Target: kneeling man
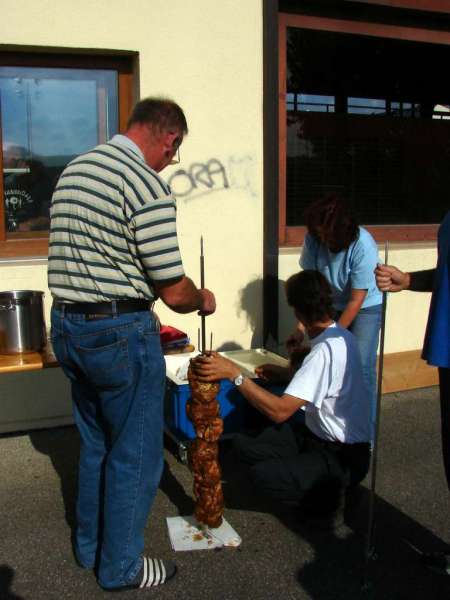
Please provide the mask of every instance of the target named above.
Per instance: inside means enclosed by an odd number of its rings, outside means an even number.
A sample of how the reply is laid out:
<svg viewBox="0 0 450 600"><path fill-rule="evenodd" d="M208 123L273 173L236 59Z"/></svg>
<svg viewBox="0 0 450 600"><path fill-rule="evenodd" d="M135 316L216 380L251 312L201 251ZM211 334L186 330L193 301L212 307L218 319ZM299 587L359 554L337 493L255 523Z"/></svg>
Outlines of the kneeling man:
<svg viewBox="0 0 450 600"><path fill-rule="evenodd" d="M204 357L197 364L198 373L206 382L227 378L239 386L239 391L253 406L275 423L254 437L242 435L235 436L235 446L242 460L251 465L251 477L255 485L272 500L293 505L315 497L314 504L322 506L317 512L330 512L336 508L336 498L341 499L346 487L358 484L367 474L370 462L370 397L365 388L361 363L356 341L352 333L340 327L333 319L332 292L327 280L317 271L306 270L291 276L286 283L287 300L310 337L311 349L290 381L281 397L275 395L241 374L239 366L216 353ZM265 365L257 371L261 377L271 379L289 375L289 369L284 372L273 365ZM305 425L294 418L299 409L305 409Z"/></svg>

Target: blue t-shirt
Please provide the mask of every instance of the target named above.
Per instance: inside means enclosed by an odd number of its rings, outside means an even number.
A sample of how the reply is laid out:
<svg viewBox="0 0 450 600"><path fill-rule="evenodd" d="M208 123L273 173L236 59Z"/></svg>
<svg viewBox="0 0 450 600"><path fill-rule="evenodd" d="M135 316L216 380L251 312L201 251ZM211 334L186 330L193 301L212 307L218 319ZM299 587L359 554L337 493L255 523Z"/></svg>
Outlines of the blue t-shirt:
<svg viewBox="0 0 450 600"><path fill-rule="evenodd" d="M439 367L450 368L450 211L444 219L439 229L438 236L438 260L434 279L432 296L422 356L430 365Z"/></svg>
<svg viewBox="0 0 450 600"><path fill-rule="evenodd" d="M365 308L382 304L382 295L376 285L374 271L379 260L377 246L371 234L362 227L359 227L359 236L348 248L337 253L333 253L323 244L318 243L311 234L306 235L299 263L302 268L316 270L322 273L330 283L333 293L333 305L336 310L342 311L350 299L351 289L367 289L367 293L361 308Z"/></svg>

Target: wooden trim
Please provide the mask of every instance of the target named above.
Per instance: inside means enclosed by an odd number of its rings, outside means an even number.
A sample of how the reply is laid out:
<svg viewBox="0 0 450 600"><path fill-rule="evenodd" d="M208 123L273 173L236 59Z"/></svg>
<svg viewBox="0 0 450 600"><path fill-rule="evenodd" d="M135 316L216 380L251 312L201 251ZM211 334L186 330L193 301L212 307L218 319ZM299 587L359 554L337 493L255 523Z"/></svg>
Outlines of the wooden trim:
<svg viewBox="0 0 450 600"><path fill-rule="evenodd" d="M132 57L137 53L129 53L122 55L114 55L97 50L88 50L69 52L69 49L58 49L52 48L47 51L34 51L32 47L22 47L19 49L6 50L0 47L0 66L24 66L48 68L76 68L89 70L108 69L116 70L120 73L132 73Z"/></svg>
<svg viewBox="0 0 450 600"><path fill-rule="evenodd" d="M431 242L435 242L437 238L438 223L430 225L415 225L379 226L363 225L372 235L377 243L392 242L396 243ZM296 227L285 227L283 231L284 237L284 241L279 243L280 247L286 247L299 246L303 245L305 234L306 236L306 227L302 226Z"/></svg>
<svg viewBox="0 0 450 600"><path fill-rule="evenodd" d="M9 239L0 243L0 258L18 258L40 256L48 256L48 232L45 233L45 238L23 239Z"/></svg>
<svg viewBox="0 0 450 600"><path fill-rule="evenodd" d="M410 27L363 21L354 21L303 15L299 15L280 13L279 18L280 26L285 28L290 26L305 29L364 35L373 37L399 39L411 41L450 45L450 32L437 30L421 29Z"/></svg>
<svg viewBox="0 0 450 600"><path fill-rule="evenodd" d="M399 8L413 10L432 12L440 12L450 14L450 8L448 0L351 0L351 1L369 5L377 5L386 6L390 8Z"/></svg>
<svg viewBox="0 0 450 600"><path fill-rule="evenodd" d="M120 133L124 133L126 130L127 123L134 104L133 89L133 76L131 72L127 73L119 73L119 129Z"/></svg>
<svg viewBox="0 0 450 600"><path fill-rule="evenodd" d="M438 368L430 366L421 358L421 350L415 350L396 353L385 354L384 358L382 388L382 393L389 393L437 385L439 384L438 373Z"/></svg>
<svg viewBox="0 0 450 600"><path fill-rule="evenodd" d="M305 227L290 227L286 225L286 141L287 137L286 114L286 93L287 53L286 48L287 36L286 31L289 26L307 29L365 35L374 37L398 39L413 41L450 45L450 32L445 31L429 30L378 23L354 21L295 14L279 13L278 21L279 33L279 88L278 92L279 98L279 245L283 247L302 245L306 231ZM381 243L386 241L395 242L435 241L438 225L434 224L429 225L416 224L412 225L367 225L367 229L371 232L377 242Z"/></svg>
<svg viewBox="0 0 450 600"><path fill-rule="evenodd" d="M123 53L123 55L115 55L110 52L86 49L82 51L66 49L34 49L30 47L22 47L9 50L0 49L0 66L24 66L50 68L111 69L118 71L119 132L123 133L134 102L133 73L133 58L137 53ZM28 232L8 234L6 230L4 205L3 198L2 147L0 134L0 258L21 258L27 256L48 256L48 232ZM98 119L103 120L101 111Z"/></svg>

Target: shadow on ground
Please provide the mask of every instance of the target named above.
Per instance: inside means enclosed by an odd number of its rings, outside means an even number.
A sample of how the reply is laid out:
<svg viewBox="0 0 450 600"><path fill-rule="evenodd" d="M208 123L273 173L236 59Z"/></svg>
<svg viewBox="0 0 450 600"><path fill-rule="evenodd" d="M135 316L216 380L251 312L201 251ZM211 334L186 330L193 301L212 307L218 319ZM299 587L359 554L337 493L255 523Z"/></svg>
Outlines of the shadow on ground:
<svg viewBox="0 0 450 600"><path fill-rule="evenodd" d="M377 496L375 506L375 558L365 562L365 550L369 493L366 484L360 487L359 500L351 511L347 509L345 526L332 531L319 531L311 528L298 512L276 512L253 492L244 469L236 467L229 442L221 442L221 452L226 506L238 531L243 527L251 537L242 548L241 561L252 559L253 548L260 550L254 559L270 572L264 574L270 578L271 546L259 525L269 511L275 514L280 526L275 528L275 534L280 536L278 547L282 549L289 536L297 536L298 556L286 558L298 566L294 584L285 598L338 599L350 600L364 598L387 600L421 600L425 599L446 600L450 599L449 578L428 571L420 565L417 548L436 551L444 548L443 540L385 499ZM34 449L48 456L59 477L61 494L64 502L66 520L73 532L79 443L78 433L73 426L29 433ZM193 504L187 467L177 462L168 453L160 489L180 515L193 514ZM4 563L0 568L1 600L25 600L12 592L15 570ZM221 553L222 589L227 589L227 582L235 576L236 564L231 554ZM421 494L421 485L411 480L411 494ZM384 496L395 502L397 498L395 484L391 493ZM194 561L190 568L198 569L197 555L187 559ZM276 556L277 564L283 564L283 556ZM267 598L274 598L272 589L267 591ZM218 596L219 600L231 600L230 596ZM241 566L238 571L242 577L246 567ZM430 502L430 493L423 495Z"/></svg>
<svg viewBox="0 0 450 600"><path fill-rule="evenodd" d="M9 566L4 564L0 564L0 598L3 600L24 600L23 597L15 594L11 591L11 587L13 583L14 577L14 570Z"/></svg>
<svg viewBox="0 0 450 600"><path fill-rule="evenodd" d="M321 530L316 526L312 526L299 510L277 508L256 495L249 481L245 467L237 468L230 443L226 443L221 449L221 462L225 481L224 485L225 503L228 509L259 512L269 512L275 515L283 526L293 532L312 548L312 559L306 562L297 574L298 583L311 599L323 600L329 598L350 600L362 598L386 600L396 599L421 600L428 598L435 600L448 600L450 596L450 578L433 573L422 566L420 562L421 549L437 551L443 551L448 547L441 539L379 496L375 495L374 527L371 548L367 547L368 520L370 497L369 482L364 482L346 500L344 525L335 529Z"/></svg>

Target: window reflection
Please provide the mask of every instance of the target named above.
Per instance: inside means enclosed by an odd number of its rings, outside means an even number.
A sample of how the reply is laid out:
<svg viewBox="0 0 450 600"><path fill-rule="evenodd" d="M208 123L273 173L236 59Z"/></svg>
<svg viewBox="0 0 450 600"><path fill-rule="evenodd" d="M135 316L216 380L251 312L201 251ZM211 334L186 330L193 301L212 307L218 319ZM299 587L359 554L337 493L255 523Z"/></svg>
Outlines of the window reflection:
<svg viewBox="0 0 450 600"><path fill-rule="evenodd" d="M299 93L297 94L289 93L287 96L287 110L290 111L323 112L334 112L335 108L335 96L329 96Z"/></svg>
<svg viewBox="0 0 450 600"><path fill-rule="evenodd" d="M286 226L304 225L303 211L310 202L329 192L344 196L352 205L361 222L370 225L398 225L439 223L448 209L448 191L450 185L450 85L447 78L431 66L445 63L450 54L450 46L342 33L287 27L286 127Z"/></svg>
<svg viewBox="0 0 450 600"><path fill-rule="evenodd" d="M355 114L386 114L386 101L378 99L362 98L349 97L347 101L347 112Z"/></svg>
<svg viewBox="0 0 450 600"><path fill-rule="evenodd" d="M47 230L49 225L49 208L52 193L59 175L68 162L76 156L105 141L118 131L118 111L117 72L112 70L97 70L20 67L0 67L0 91L2 118L3 168L4 199L7 232L15 232Z"/></svg>

